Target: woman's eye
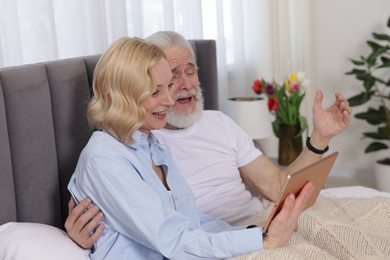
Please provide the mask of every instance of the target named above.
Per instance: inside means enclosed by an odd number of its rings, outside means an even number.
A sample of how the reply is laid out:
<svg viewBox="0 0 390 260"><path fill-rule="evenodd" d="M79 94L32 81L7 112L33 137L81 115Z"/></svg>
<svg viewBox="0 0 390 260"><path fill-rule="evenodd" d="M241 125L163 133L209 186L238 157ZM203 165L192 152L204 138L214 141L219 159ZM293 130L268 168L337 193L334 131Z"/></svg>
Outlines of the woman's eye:
<svg viewBox="0 0 390 260"><path fill-rule="evenodd" d="M152 96L157 96L159 92L160 91L156 91L152 93Z"/></svg>

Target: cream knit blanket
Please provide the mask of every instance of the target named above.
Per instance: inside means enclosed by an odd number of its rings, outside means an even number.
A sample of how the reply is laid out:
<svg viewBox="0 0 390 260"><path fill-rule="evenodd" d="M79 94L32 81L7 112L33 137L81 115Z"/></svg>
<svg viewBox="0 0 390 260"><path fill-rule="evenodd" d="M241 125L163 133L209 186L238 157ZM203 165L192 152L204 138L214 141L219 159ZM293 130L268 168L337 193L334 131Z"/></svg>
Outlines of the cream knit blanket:
<svg viewBox="0 0 390 260"><path fill-rule="evenodd" d="M299 231L293 235L288 246L282 248L265 250L236 257L231 259L237 260L272 259L278 260L283 259L296 260L311 259L359 259L363 260L372 259L390 259L390 198L379 197L373 198L332 198L320 196L313 207L303 212L299 220ZM258 224L262 224L272 208L272 204L269 205L262 215L258 217Z"/></svg>

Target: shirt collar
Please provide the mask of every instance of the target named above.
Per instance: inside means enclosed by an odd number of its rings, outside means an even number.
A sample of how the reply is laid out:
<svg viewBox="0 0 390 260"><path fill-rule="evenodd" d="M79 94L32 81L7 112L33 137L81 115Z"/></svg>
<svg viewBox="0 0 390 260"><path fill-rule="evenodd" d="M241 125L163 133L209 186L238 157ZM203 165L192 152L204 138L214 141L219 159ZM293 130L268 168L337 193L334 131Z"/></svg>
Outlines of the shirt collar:
<svg viewBox="0 0 390 260"><path fill-rule="evenodd" d="M150 147L155 144L157 144L159 147L160 145L155 135L152 133L149 134L149 137L144 133L138 130L139 131L135 131L133 135L134 142L129 144L128 146L133 148L136 150L141 146L150 146Z"/></svg>

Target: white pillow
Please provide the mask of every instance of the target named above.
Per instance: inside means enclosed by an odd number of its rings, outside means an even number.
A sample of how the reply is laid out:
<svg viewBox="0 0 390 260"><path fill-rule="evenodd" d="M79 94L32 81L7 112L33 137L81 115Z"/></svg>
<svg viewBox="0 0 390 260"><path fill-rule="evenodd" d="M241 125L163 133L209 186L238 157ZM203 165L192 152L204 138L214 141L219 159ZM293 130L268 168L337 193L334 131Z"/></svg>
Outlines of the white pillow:
<svg viewBox="0 0 390 260"><path fill-rule="evenodd" d="M10 222L0 226L0 259L5 260L23 260L27 259L32 260L50 260L54 259L59 260L89 260L89 254L90 250L85 250L81 248L69 238L67 234L62 230L49 225L34 223L20 223Z"/></svg>

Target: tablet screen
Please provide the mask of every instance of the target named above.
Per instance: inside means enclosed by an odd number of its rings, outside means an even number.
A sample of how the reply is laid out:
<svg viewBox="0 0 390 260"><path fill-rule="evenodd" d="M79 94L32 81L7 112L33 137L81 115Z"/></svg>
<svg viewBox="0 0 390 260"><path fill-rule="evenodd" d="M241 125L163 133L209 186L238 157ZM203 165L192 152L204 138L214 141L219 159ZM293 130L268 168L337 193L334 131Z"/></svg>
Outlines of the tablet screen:
<svg viewBox="0 0 390 260"><path fill-rule="evenodd" d="M287 176L287 179L285 183L280 196L276 203L272 212L263 228L263 233L267 233L269 225L273 219L280 211L287 196L292 193L297 196L305 184L311 181L314 184L315 188L312 195L309 199L304 209L306 209L312 206L315 202L321 190L322 189L338 155L338 152L333 152L333 153L303 168Z"/></svg>

